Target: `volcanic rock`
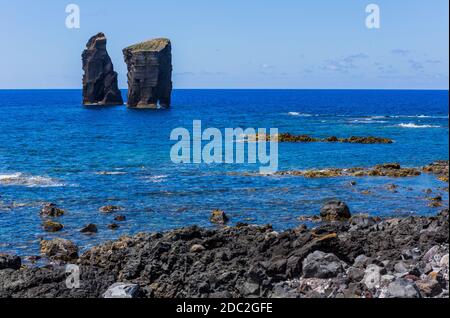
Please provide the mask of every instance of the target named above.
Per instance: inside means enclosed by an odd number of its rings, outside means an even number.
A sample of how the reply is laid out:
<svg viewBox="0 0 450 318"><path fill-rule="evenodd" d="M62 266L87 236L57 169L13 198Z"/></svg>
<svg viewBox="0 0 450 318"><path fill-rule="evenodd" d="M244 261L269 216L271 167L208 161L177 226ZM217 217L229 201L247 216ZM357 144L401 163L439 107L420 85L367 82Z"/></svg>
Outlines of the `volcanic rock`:
<svg viewBox="0 0 450 318"><path fill-rule="evenodd" d="M172 81L172 63L171 42L167 39L159 38L130 46L123 50L124 60L128 67L128 107L137 108L169 108L171 103Z"/></svg>
<svg viewBox="0 0 450 318"><path fill-rule="evenodd" d="M51 259L65 261L69 261L74 260L78 258L78 247L71 241L59 238L51 240L42 240L40 243L40 249L41 253Z"/></svg>
<svg viewBox="0 0 450 318"><path fill-rule="evenodd" d="M13 255L4 254L0 254L0 270L7 269L11 269L18 270L21 266L21 258L17 256Z"/></svg>
<svg viewBox="0 0 450 318"><path fill-rule="evenodd" d="M44 231L49 232L57 232L61 231L64 227L61 223L53 221L48 220L43 223L43 227Z"/></svg>
<svg viewBox="0 0 450 318"><path fill-rule="evenodd" d="M47 203L45 204L44 204L40 212L40 215L44 217L59 217L65 214L65 211L57 207L56 204L52 203Z"/></svg>
<svg viewBox="0 0 450 318"><path fill-rule="evenodd" d="M333 200L328 202L321 208L320 215L323 220L330 221L339 221L346 220L351 218L351 215L349 207L343 202L335 200Z"/></svg>
<svg viewBox="0 0 450 318"><path fill-rule="evenodd" d="M226 215L224 211L218 210L214 210L211 214L210 221L215 224L224 224L228 222L229 220L228 216Z"/></svg>
<svg viewBox="0 0 450 318"><path fill-rule="evenodd" d="M120 90L118 89L117 74L114 70L112 62L106 48L107 41L106 36L102 33L98 33L89 40L82 55L82 60L84 73L83 80L83 105L123 105L123 101Z"/></svg>
<svg viewBox="0 0 450 318"><path fill-rule="evenodd" d="M93 234L98 232L98 229L96 225L94 224L88 224L88 225L81 229L80 232L86 234Z"/></svg>

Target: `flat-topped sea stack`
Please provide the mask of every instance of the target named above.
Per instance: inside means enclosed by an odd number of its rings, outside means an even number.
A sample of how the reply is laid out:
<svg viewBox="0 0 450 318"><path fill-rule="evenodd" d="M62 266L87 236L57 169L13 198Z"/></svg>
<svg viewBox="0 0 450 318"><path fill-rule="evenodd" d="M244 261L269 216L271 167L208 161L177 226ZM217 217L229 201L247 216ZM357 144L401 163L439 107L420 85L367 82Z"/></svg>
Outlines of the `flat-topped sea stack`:
<svg viewBox="0 0 450 318"><path fill-rule="evenodd" d="M97 105L101 106L106 105L123 105L123 99L120 91L118 87L117 77L117 73L114 71L113 64L106 48L107 41L106 36L102 33L98 33L89 40L82 55L82 60L84 73L83 80L83 105Z"/></svg>
<svg viewBox="0 0 450 318"><path fill-rule="evenodd" d="M123 50L124 58L128 68L128 99L127 106L133 108L169 108L171 103L172 83L172 62L171 43L169 39L159 38L130 46Z"/></svg>

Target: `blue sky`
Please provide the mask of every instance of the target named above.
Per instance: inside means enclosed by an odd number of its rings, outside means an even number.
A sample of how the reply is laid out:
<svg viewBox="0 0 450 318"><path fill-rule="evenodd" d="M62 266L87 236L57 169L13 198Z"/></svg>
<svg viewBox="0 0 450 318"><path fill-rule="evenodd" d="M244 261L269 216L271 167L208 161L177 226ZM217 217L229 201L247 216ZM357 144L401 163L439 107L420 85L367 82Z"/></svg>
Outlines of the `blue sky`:
<svg viewBox="0 0 450 318"><path fill-rule="evenodd" d="M0 0L0 40L2 53L0 60L0 88L81 88L81 53L90 36L100 31L105 32L108 38L108 49L118 73L120 87L126 87L126 69L121 52L122 48L139 41L156 37L169 37L173 42L174 76L174 88L391 88L448 89L449 83L449 21L448 0L343 0L270 0L127 0L73 0L69 1L55 0L38 1L26 0ZM381 29L370 29L365 26L366 6L372 2L381 7ZM65 7L70 3L78 4L81 10L81 29L67 29Z"/></svg>

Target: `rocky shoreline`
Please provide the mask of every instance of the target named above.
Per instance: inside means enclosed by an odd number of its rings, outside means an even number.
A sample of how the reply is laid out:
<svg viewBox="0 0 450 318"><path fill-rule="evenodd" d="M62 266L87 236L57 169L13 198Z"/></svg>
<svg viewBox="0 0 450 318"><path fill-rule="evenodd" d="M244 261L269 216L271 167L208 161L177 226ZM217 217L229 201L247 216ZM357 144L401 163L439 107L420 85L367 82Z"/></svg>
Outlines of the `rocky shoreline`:
<svg viewBox="0 0 450 318"><path fill-rule="evenodd" d="M193 298L242 297L309 298L313 297L342 298L404 297L408 298L431 297L448 297L449 279L449 232L448 209L441 211L436 217L417 217L380 219L359 215L351 217L345 204L341 202L331 202L321 210L322 222L310 230L304 225L281 233L275 232L270 225L258 226L239 224L235 227L222 225L215 229L202 229L194 226L162 233L144 234L127 237L95 247L79 256L77 247L69 241L58 239L44 243L43 250L54 262L42 268L30 268L23 266L17 256L0 255L0 298L55 297L73 298L84 297L96 298L103 297ZM80 288L68 289L66 283L67 275L65 264L71 263L80 267ZM216 218L220 213L216 212L211 216Z"/></svg>
<svg viewBox="0 0 450 318"><path fill-rule="evenodd" d="M58 297L69 298L131 297L136 298L247 298L251 297L288 298L449 298L449 232L448 207L432 217L381 218L364 215L353 215L346 203L334 200L323 205L319 215L302 220L314 227L308 228L304 223L296 228L278 233L270 225L262 226L239 224L233 227L226 226L230 219L223 210L213 210L209 221L218 227L211 229L205 229L194 226L161 233L143 233L103 244L80 254L79 249L73 242L60 238L41 242L41 254L50 262L44 267L30 267L23 265L20 256L0 254L0 298ZM373 176L406 177L429 173L444 182L448 182L448 161L437 161L423 168L403 168L397 164L386 164L364 169L360 168L308 172L288 173L306 177ZM66 212L53 204L45 204L40 212L48 231L55 232L64 226L55 221ZM71 274L67 272L67 265L75 265L79 271L80 285L75 288L68 288L67 281ZM108 214L121 211L122 207L106 206L98 210ZM80 231L88 234L97 232L95 224L89 224ZM430 199L434 208L442 206L442 196ZM114 215L117 222L125 220L125 215Z"/></svg>

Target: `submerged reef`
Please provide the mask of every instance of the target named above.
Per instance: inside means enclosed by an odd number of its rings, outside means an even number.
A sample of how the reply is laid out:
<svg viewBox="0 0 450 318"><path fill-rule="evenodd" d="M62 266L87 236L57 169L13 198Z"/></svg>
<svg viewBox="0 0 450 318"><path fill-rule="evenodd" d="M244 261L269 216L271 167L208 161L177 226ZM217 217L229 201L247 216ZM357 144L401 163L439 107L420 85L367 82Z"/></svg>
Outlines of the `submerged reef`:
<svg viewBox="0 0 450 318"><path fill-rule="evenodd" d="M370 144L391 144L394 142L392 139L372 136L362 137L354 136L346 138L339 138L335 136L331 136L326 138L318 138L312 137L308 135L295 135L288 133L282 133L275 135L262 135L248 136L248 141L260 141L258 140L273 141L283 143L308 143L317 142L340 143L347 143Z"/></svg>

